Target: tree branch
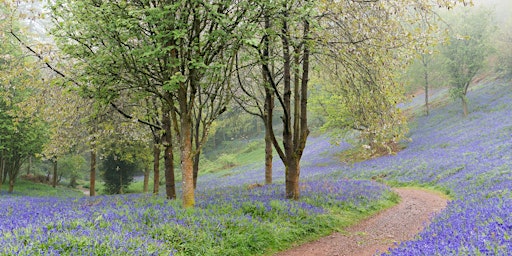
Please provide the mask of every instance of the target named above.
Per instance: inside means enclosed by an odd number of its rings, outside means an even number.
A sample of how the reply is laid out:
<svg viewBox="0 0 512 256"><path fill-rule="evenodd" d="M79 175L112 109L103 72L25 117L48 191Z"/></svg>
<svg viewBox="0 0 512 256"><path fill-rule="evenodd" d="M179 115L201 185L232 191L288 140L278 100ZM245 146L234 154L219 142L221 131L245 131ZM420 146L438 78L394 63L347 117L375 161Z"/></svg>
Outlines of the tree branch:
<svg viewBox="0 0 512 256"><path fill-rule="evenodd" d="M61 77L67 79L74 84L79 87L84 87L84 86L75 80L71 78L66 75L61 71L52 65L47 61L44 58L41 54L37 53L34 49L23 42L23 40L11 30L9 32L22 46L35 55L38 59L44 63L46 67L47 67ZM135 120L138 122L156 129L160 130L163 129L159 126L146 121L135 118L132 116L126 113L118 107L112 102L109 102L110 106L112 107L123 116L126 118L130 119Z"/></svg>

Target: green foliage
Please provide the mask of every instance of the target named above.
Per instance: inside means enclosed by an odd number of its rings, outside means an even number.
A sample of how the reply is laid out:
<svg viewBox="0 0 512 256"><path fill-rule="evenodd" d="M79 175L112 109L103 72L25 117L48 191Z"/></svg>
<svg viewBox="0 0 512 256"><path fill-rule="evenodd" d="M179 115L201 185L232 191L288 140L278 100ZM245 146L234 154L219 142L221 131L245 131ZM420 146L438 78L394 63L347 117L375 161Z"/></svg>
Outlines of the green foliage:
<svg viewBox="0 0 512 256"><path fill-rule="evenodd" d="M102 169L103 171L101 175L105 183L104 191L108 194L122 194L128 187L133 180L134 175L137 170L137 165L124 159L119 159L116 155L110 154L102 163Z"/></svg>
<svg viewBox="0 0 512 256"><path fill-rule="evenodd" d="M470 9L467 7L459 10L452 18L450 22L451 27L449 43L442 48L442 52L446 58L446 67L451 86L450 93L454 99L462 99L465 103L468 88L472 80L484 66L486 58L492 50L490 43L490 35L493 31L491 16L490 12L483 8L477 9Z"/></svg>
<svg viewBox="0 0 512 256"><path fill-rule="evenodd" d="M74 187L76 187L76 180L80 178L87 169L88 166L86 160L83 156L79 155L69 155L59 159L59 166L60 172L65 173L65 177L69 178L70 182L69 186Z"/></svg>
<svg viewBox="0 0 512 256"><path fill-rule="evenodd" d="M431 53L423 54L419 55L412 64L407 67L406 74L400 79L403 79L405 84L405 92L408 94L412 94L416 92L425 88L425 73L428 77L428 81L429 89L441 88L450 85L446 78L447 75L444 66L445 61L443 55L439 51L438 47L436 47L436 50Z"/></svg>
<svg viewBox="0 0 512 256"><path fill-rule="evenodd" d="M217 160L217 161L221 163L223 169L224 168L231 168L237 166L237 163L235 155L229 154L221 154Z"/></svg>
<svg viewBox="0 0 512 256"><path fill-rule="evenodd" d="M226 141L217 147L210 150L207 155L201 158L201 171L205 173L223 171L229 172L230 169L237 166L254 164L255 163L261 163L264 159L264 148L261 144L261 139L258 139L249 143L237 141Z"/></svg>
<svg viewBox="0 0 512 256"><path fill-rule="evenodd" d="M39 70L35 67L34 60L26 57L19 47L7 33L0 33L0 42L2 46L0 49L0 72L3 74L0 77L0 164L6 167L6 173L11 181L15 181L19 173L22 163L31 156L41 153L43 145L47 139L47 126L42 120L37 109L31 104L36 100L38 92L34 86L40 82L40 75ZM3 31L5 23L1 20L0 29ZM7 15L2 8L0 11L0 15ZM10 27L9 29L15 30L16 28Z"/></svg>

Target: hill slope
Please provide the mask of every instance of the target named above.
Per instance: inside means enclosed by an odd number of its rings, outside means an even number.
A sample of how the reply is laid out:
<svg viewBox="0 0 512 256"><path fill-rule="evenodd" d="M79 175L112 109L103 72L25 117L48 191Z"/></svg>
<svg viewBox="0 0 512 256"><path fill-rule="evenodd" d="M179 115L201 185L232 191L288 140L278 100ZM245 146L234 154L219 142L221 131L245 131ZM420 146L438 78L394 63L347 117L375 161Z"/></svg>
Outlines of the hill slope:
<svg viewBox="0 0 512 256"><path fill-rule="evenodd" d="M344 145L338 147L330 146L326 137L313 138L309 140L302 164L302 180L314 180L346 178L351 179L369 179L377 177L391 184L436 186L448 192L454 199L442 213L434 219L432 225L421 233L418 240L407 242L391 252L392 255L508 255L512 250L512 82L499 80L485 82L473 87L468 94L470 110L470 116L463 118L460 102L451 102L431 111L431 116L419 116L411 124L410 136L412 140L405 149L394 156L386 156L346 166L340 165L334 158L336 153L348 147ZM231 185L263 181L263 166L243 167L233 171L230 176L220 178L204 177L205 187ZM274 179L282 181L284 170L278 162L275 166Z"/></svg>

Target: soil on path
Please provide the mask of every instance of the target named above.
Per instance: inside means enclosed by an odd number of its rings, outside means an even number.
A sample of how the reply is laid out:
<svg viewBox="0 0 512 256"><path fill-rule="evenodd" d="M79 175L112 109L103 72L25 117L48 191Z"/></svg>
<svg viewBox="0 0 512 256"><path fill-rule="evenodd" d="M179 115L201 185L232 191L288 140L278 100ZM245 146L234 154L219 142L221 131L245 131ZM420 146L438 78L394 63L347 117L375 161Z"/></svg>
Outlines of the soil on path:
<svg viewBox="0 0 512 256"><path fill-rule="evenodd" d="M401 199L400 203L382 212L346 229L344 233L334 233L329 236L320 239L316 241L310 242L283 252L276 254L277 256L359 256L380 254L395 246L399 242L413 239L425 226L429 224L432 217L446 207L447 203L447 198L437 193L424 190L408 188L398 188L393 190L400 195Z"/></svg>
<svg viewBox="0 0 512 256"><path fill-rule="evenodd" d="M90 196L90 190L87 188L82 187L84 186L79 186L78 189L86 196Z"/></svg>

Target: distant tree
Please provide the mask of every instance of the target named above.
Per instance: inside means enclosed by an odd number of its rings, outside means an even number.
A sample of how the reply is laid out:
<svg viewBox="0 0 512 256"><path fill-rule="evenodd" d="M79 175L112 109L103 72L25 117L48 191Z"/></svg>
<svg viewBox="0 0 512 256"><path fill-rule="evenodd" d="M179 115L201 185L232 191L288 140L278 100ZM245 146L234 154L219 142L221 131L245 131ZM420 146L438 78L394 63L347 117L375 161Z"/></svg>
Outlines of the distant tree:
<svg viewBox="0 0 512 256"><path fill-rule="evenodd" d="M498 41L496 47L498 50L498 62L497 71L505 75L512 75L512 16L501 26L499 26L500 32L498 36Z"/></svg>
<svg viewBox="0 0 512 256"><path fill-rule="evenodd" d="M451 87L450 91L453 99L461 99L464 117L468 115L468 101L466 96L470 85L473 79L484 66L487 57L492 50L489 39L493 29L490 12L484 8L476 9L471 9L468 7L462 9L454 15L450 22L451 27L449 43L443 48L442 53L446 56L447 60L446 65Z"/></svg>
<svg viewBox="0 0 512 256"><path fill-rule="evenodd" d="M447 75L444 69L444 56L439 51L439 47L443 46L438 46L436 47L431 47L426 51L422 51L414 61L407 69L407 71L402 79L406 85L406 93L413 94L419 90L423 89L424 94L425 114L429 115L431 107L430 97L431 95L432 89L444 87L449 85L446 78Z"/></svg>
<svg viewBox="0 0 512 256"><path fill-rule="evenodd" d="M82 155L74 154L72 155L67 155L61 158L60 163L60 168L63 172L65 175L65 177L69 178L69 182L68 186L71 187L75 188L78 184L77 185L77 180L80 176L81 172L87 168L85 159Z"/></svg>
<svg viewBox="0 0 512 256"><path fill-rule="evenodd" d="M35 64L34 59L24 54L14 38L9 35L8 31L19 31L20 27L18 23L17 14L11 12L2 4L0 10L0 87L0 183L9 182L9 192L12 192L22 164L32 156L41 153L43 145L47 138L47 126L43 121L37 108L30 103L36 100L38 92L35 85L41 83L41 75L39 67ZM13 3L6 2L7 6Z"/></svg>
<svg viewBox="0 0 512 256"><path fill-rule="evenodd" d="M273 162L273 156L272 127L275 108L275 92L268 80L270 77L265 71L265 66L271 70L270 72L273 79L278 79L275 70L276 66L276 62L272 61L276 56L270 54L278 52L270 49L279 47L275 40L276 40L275 34L271 31L273 25L271 21L272 9L269 5L264 9L263 18L259 25L261 30L260 40L255 40L248 45L247 49L239 53L242 57L237 56L236 64L237 68L236 78L238 85L233 93L234 99L243 110L248 113L261 119L265 128L265 184L272 184Z"/></svg>
<svg viewBox="0 0 512 256"><path fill-rule="evenodd" d="M434 23L426 22L418 26L419 21L441 7L452 8L456 1L438 1L439 5L426 0L408 0L406 1L327 1L321 6L327 17L321 24L325 29L321 31L323 39L319 45L321 53L315 61L321 67L315 69L314 86L320 89L311 93L315 111L325 116L324 128L334 131L336 137L341 137L356 132L360 141L359 146L367 149L372 154L393 152L398 142L405 138L407 131L406 121L397 105L405 100L403 83L399 78L415 55L427 51L431 41L435 41L438 29Z"/></svg>
<svg viewBox="0 0 512 256"><path fill-rule="evenodd" d="M137 164L127 160L125 160L113 154L110 154L103 160L102 165L102 173L101 175L105 183L105 192L108 194L123 194L126 189L131 183L137 170Z"/></svg>
<svg viewBox="0 0 512 256"><path fill-rule="evenodd" d="M441 86L442 82L444 80L445 73L442 66L443 59L441 54L439 54L439 49L438 44L444 42L447 38L446 33L438 28L439 26L439 14L434 11L430 12L420 12L419 15L420 21L417 26L420 31L430 31L431 35L427 37L420 37L424 41L415 46L418 56L412 64L408 68L405 79L416 86L410 86L409 90L415 90L418 85L422 87L424 91L425 112L428 116L430 112L430 106L429 99L430 89L435 86Z"/></svg>

